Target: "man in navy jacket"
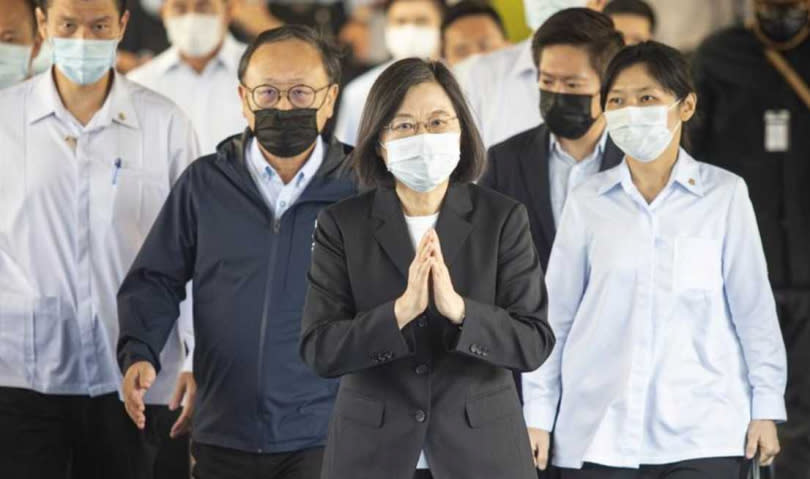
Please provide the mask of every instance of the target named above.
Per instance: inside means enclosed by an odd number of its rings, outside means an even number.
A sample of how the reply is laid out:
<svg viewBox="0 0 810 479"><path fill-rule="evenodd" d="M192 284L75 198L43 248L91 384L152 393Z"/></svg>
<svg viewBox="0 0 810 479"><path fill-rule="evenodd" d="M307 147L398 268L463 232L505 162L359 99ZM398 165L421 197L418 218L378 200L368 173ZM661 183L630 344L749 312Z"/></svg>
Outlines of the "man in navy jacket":
<svg viewBox="0 0 810 479"><path fill-rule="evenodd" d="M286 26L261 34L243 55L239 70L243 108L250 129L221 143L216 154L196 160L178 180L120 290L118 300L121 329L118 350L128 414L139 428L145 425L142 398L160 367L159 353L177 317L186 282L193 279L196 347L194 355L194 375L197 385L193 433L196 478L318 478L327 427L338 383L318 378L298 357L297 347L316 217L323 208L357 192L343 165L345 156L341 144L326 145L319 136L333 112L341 68L334 48L306 26Z"/></svg>

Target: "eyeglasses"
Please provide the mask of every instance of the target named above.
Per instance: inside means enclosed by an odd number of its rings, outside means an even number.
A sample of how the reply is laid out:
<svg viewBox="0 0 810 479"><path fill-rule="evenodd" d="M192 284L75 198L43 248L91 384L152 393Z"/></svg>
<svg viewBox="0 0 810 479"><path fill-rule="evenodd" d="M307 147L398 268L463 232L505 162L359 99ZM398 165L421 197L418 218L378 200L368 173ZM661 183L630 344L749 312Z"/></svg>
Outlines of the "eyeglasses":
<svg viewBox="0 0 810 479"><path fill-rule="evenodd" d="M289 103L295 108L308 108L312 107L316 100L317 94L331 86L330 84L318 89L303 84L294 86L286 90L281 90L271 85L260 85L252 89L243 85L250 93L253 101L256 106L262 109L272 108L276 106L282 97L286 97ZM325 102L325 96L323 102Z"/></svg>
<svg viewBox="0 0 810 479"><path fill-rule="evenodd" d="M432 134L439 134L453 131L454 123L459 117L434 117L425 122L421 122L409 119L401 119L395 120L388 125L383 127L383 130L388 130L393 138L403 138L413 136L417 134L420 126L424 127L424 130Z"/></svg>

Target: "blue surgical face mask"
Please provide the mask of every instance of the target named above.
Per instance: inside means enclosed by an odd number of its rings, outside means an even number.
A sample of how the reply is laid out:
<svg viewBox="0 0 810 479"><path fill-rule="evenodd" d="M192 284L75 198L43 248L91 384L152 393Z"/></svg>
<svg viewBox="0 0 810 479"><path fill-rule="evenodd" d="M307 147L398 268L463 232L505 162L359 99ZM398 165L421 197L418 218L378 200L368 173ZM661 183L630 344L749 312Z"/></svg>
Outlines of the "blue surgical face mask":
<svg viewBox="0 0 810 479"><path fill-rule="evenodd" d="M95 40L64 38L51 38L53 64L71 81L80 85L85 85L97 82L115 65L116 51L119 40Z"/></svg>
<svg viewBox="0 0 810 479"><path fill-rule="evenodd" d="M32 47L0 42L0 88L6 88L24 80L29 76L29 68L31 59Z"/></svg>

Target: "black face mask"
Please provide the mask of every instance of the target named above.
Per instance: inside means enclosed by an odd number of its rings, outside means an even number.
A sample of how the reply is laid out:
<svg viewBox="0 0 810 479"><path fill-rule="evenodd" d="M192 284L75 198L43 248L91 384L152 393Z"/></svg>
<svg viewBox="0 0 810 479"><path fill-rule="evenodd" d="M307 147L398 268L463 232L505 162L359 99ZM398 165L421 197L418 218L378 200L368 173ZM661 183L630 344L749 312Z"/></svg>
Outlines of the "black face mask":
<svg viewBox="0 0 810 479"><path fill-rule="evenodd" d="M314 143L319 134L317 123L317 109L312 108L306 109L281 110L273 108L254 111L255 121L254 133L260 145L269 153L280 158L290 158L302 154Z"/></svg>
<svg viewBox="0 0 810 479"><path fill-rule="evenodd" d="M596 120L591 114L593 95L561 94L540 89L540 108L541 114L550 131L560 137L568 139L578 139L585 135Z"/></svg>
<svg viewBox="0 0 810 479"><path fill-rule="evenodd" d="M756 15L757 21L761 30L767 37L775 42L780 43L788 42L801 32L807 25L809 20L807 7L790 5L788 6L770 6L766 9L757 11Z"/></svg>

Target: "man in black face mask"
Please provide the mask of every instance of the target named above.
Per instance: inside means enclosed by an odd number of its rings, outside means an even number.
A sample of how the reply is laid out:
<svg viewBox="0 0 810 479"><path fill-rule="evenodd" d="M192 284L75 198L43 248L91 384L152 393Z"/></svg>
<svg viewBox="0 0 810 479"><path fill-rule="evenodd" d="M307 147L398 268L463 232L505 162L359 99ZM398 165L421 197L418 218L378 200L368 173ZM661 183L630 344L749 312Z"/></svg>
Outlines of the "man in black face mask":
<svg viewBox="0 0 810 479"><path fill-rule="evenodd" d="M479 183L516 199L527 206L534 241L542 266L546 268L560 217L568 193L590 176L619 164L624 156L607 136L600 100L600 89L602 77L611 59L624 45L623 39L608 16L587 8L575 8L562 11L550 17L537 31L532 40L533 58L538 70L541 115L546 123L518 134L489 149L487 170ZM549 440L529 418L527 422L538 468L546 470ZM528 409L531 405L531 385L524 384L523 396Z"/></svg>
<svg viewBox="0 0 810 479"><path fill-rule="evenodd" d="M810 375L806 372L810 359L810 195L807 190L810 179L810 24L808 16L810 0L755 0L755 19L751 25L729 28L707 39L694 56L694 72L698 90L698 122L691 132L695 157L730 170L745 178L758 221L788 354L789 375L786 397L789 421L780 428L781 454L776 458L775 469L778 478L810 479Z"/></svg>
<svg viewBox="0 0 810 479"><path fill-rule="evenodd" d="M325 144L319 136L334 109L341 67L335 48L307 26L287 26L262 33L246 51L239 65L240 95L249 128L241 135L222 141L216 154L196 160L178 180L122 286L118 298L120 324L119 360L123 373L126 408L136 425L143 426L143 395L160 366L159 352L177 316L177 307L184 295L183 284L194 278L195 377L198 389L193 429L194 478L247 479L319 478L328 422L337 390L337 381L318 378L301 360L297 349L316 217L322 209L357 192L353 182L345 175L343 146Z"/></svg>

